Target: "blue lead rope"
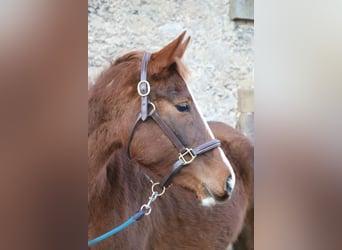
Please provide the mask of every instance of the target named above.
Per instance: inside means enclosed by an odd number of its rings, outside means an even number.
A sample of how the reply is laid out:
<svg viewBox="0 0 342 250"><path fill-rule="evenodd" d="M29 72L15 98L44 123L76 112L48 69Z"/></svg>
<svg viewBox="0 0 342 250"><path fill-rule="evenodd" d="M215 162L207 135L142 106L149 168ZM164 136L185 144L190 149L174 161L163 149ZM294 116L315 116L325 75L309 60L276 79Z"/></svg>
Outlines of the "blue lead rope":
<svg viewBox="0 0 342 250"><path fill-rule="evenodd" d="M155 183L152 182L152 194L149 198L148 202L142 206L141 207L136 213L125 222L117 227L106 233L90 241L88 241L88 247L89 247L113 235L119 232L127 227L133 223L139 220L145 215L149 215L151 213L152 207L151 209L151 204L160 196L162 196L165 192L166 188L164 186L162 192L158 193L158 192L154 190L155 186L159 185L159 182Z"/></svg>
<svg viewBox="0 0 342 250"><path fill-rule="evenodd" d="M125 222L117 227L106 233L92 240L88 241L88 247L89 247L111 236L119 232L127 227L133 223L139 220L145 215L145 211L141 210L139 210L131 217Z"/></svg>

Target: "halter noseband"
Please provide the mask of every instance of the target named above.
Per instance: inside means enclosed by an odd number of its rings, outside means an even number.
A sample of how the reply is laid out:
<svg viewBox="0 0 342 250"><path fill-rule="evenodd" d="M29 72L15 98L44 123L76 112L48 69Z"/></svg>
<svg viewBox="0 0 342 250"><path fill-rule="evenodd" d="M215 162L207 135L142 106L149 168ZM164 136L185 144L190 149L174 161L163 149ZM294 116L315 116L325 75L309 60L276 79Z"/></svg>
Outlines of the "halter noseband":
<svg viewBox="0 0 342 250"><path fill-rule="evenodd" d="M150 53L146 52L143 57L141 68L140 81L137 86L137 91L141 98L141 111L131 131L127 147L127 151L129 159L131 159L130 154L130 145L134 135L135 130L140 120L144 122L149 117L153 119L177 149L179 153L179 159L173 164L172 171L164 178L160 184L159 184L161 188L168 187L176 174L185 166L189 164L199 155L207 152L215 148L220 146L220 141L216 139L210 140L194 148L189 148L184 145L170 128L163 120L159 114L157 113L155 105L149 100L150 86L149 82L147 80L147 75L148 63L151 57ZM149 113L148 109L150 105L152 109Z"/></svg>

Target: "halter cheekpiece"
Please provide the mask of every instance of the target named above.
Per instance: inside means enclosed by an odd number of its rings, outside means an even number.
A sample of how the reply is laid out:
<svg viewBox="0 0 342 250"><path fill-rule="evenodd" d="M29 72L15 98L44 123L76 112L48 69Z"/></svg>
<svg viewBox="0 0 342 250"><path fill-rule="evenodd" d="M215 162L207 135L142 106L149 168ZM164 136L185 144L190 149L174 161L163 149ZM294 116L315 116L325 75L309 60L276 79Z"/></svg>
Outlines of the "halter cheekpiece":
<svg viewBox="0 0 342 250"><path fill-rule="evenodd" d="M171 172L160 182L159 186L162 188L168 187L171 183L172 180L181 169L185 166L193 162L198 155L203 154L211 150L220 146L220 141L216 139L212 139L200 145L193 148L186 147L179 139L174 132L164 121L158 113L154 104L150 100L149 96L151 89L151 87L147 79L148 63L151 57L151 53L146 52L143 57L141 65L140 81L137 86L137 91L141 98L141 111L138 116L136 121L131 131L127 147L127 151L129 159L131 158L130 153L130 145L134 135L135 130L141 120L143 122L149 118L153 119L177 149L179 153L179 157L177 161L173 164ZM148 110L151 105L151 111Z"/></svg>

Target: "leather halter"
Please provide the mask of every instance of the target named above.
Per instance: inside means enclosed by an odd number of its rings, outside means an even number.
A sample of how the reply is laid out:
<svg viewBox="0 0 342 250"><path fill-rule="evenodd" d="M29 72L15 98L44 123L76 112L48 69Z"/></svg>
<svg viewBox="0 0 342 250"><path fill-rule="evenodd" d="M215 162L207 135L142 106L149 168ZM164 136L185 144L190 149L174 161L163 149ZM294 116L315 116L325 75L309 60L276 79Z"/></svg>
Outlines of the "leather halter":
<svg viewBox="0 0 342 250"><path fill-rule="evenodd" d="M163 120L156 110L155 105L149 100L150 86L149 82L147 80L147 75L148 63L151 57L150 53L146 52L143 57L141 68L141 72L140 81L137 86L138 93L141 97L141 111L131 131L128 142L127 149L128 158L131 159L130 152L130 145L134 135L135 130L141 120L143 122L149 117L153 119L158 125L164 133L174 145L177 149L179 153L179 158L173 165L172 170L159 184L161 188L168 187L176 174L185 166L191 163L198 155L203 154L215 148L220 146L220 141L216 139L210 140L198 146L193 148L189 148L184 145L175 134L171 129ZM145 174L150 181L151 179L149 176ZM149 112L149 106L153 109Z"/></svg>

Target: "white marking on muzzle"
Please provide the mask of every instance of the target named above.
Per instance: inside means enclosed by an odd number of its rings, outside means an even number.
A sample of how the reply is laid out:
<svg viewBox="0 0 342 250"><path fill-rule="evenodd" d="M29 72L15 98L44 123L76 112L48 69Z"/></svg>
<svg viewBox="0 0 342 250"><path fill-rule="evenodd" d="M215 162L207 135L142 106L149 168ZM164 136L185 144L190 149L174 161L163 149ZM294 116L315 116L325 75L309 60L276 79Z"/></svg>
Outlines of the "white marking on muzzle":
<svg viewBox="0 0 342 250"><path fill-rule="evenodd" d="M231 164L221 148L222 147L218 147L219 152L223 162L224 162L228 169L231 174L231 179L229 179L229 183L232 190L233 191L236 182L236 178L234 170ZM190 89L186 84L187 89L190 94L200 116L202 120L202 121L205 125L207 131L212 139L214 139L215 138L211 129L209 126L197 104L196 100L193 95ZM203 205L203 201L202 199L202 203ZM206 200L205 198L204 200Z"/></svg>
<svg viewBox="0 0 342 250"><path fill-rule="evenodd" d="M208 197L201 200L202 207L203 206L210 207L215 205L216 203L215 199L212 197Z"/></svg>

